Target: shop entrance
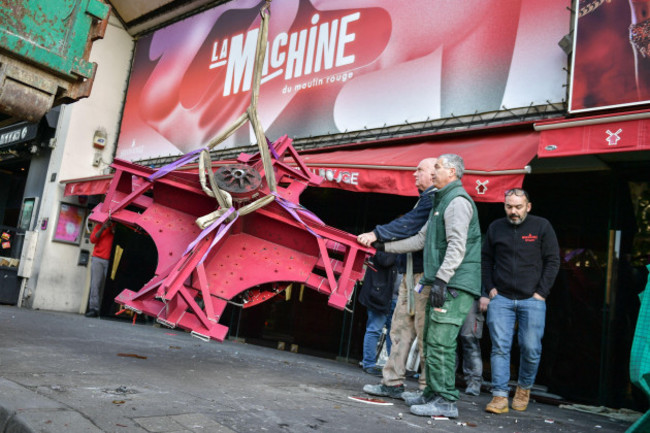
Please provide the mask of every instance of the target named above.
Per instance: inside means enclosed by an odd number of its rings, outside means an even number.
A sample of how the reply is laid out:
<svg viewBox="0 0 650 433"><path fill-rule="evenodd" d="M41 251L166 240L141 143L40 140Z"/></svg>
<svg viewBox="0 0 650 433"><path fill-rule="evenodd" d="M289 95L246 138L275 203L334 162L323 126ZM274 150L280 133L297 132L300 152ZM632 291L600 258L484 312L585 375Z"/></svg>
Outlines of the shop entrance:
<svg viewBox="0 0 650 433"><path fill-rule="evenodd" d="M131 228L117 224L113 244L113 249L103 293L101 300L100 316L114 317L119 310L119 305L115 303L114 299L123 289L128 288L137 291L142 287L153 277L157 264L157 252L154 242L146 233L136 231ZM133 316L122 316L128 319Z"/></svg>
<svg viewBox="0 0 650 433"><path fill-rule="evenodd" d="M23 196L30 164L30 160L13 160L0 162L0 303L12 305L17 305L20 288L20 278L17 274L25 233L30 227L24 225L24 218L20 218L23 207ZM28 221L31 222L31 212L35 210L31 207Z"/></svg>

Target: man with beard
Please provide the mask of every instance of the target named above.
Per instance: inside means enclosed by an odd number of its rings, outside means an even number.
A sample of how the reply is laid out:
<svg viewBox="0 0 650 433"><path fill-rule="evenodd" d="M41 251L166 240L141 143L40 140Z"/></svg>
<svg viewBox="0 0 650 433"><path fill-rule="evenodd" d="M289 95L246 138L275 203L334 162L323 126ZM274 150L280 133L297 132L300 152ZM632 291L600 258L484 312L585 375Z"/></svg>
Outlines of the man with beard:
<svg viewBox="0 0 650 433"><path fill-rule="evenodd" d="M505 207L506 217L496 220L489 226L482 248L482 280L484 291L480 300L481 311L487 310L487 323L492 342L491 361L492 383L492 398L485 411L498 414L508 412L508 404L510 372L510 356L513 337L516 328L520 350L520 362L517 388L512 403L512 409L520 411L526 410L541 358L542 340L545 324L546 300L559 270L560 263L558 241L549 220L529 214L531 205L527 191L518 188L505 191Z"/></svg>

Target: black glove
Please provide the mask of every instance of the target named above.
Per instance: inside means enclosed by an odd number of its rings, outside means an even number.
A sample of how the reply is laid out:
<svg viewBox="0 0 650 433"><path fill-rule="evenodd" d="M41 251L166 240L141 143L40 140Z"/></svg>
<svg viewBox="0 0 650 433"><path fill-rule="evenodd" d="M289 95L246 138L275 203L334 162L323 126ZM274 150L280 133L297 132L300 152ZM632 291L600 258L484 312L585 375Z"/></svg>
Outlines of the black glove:
<svg viewBox="0 0 650 433"><path fill-rule="evenodd" d="M431 287L429 298L431 304L434 308L438 308L442 307L446 299L446 295L447 283L437 277Z"/></svg>
<svg viewBox="0 0 650 433"><path fill-rule="evenodd" d="M371 243L371 245L372 247L379 251L385 251L385 246L383 242L379 241L375 241Z"/></svg>

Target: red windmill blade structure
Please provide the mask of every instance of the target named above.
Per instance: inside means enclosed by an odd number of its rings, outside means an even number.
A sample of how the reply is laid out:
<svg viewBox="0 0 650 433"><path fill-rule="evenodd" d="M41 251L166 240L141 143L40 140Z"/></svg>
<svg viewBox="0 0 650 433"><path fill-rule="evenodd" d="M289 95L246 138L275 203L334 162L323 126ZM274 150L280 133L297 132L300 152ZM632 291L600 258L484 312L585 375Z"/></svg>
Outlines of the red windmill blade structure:
<svg viewBox="0 0 650 433"><path fill-rule="evenodd" d="M258 304L285 290L290 284L300 284L326 295L330 306L343 310L351 298L356 282L363 277L365 259L375 251L357 244L355 236L324 224L314 215L299 204L299 197L308 185L319 185L323 179L307 169L289 139L285 136L270 145L273 155L272 166L277 182L277 191L270 191L260 153L253 155L241 154L236 163L220 167L213 175L220 189L232 195L233 207L203 231L196 223L197 218L215 211L215 201L202 190L198 174L174 171L157 178L153 176L156 170L117 159L112 164L115 172L104 201L95 208L90 219L99 223L111 220L143 230L151 236L157 248L158 262L154 277L139 290L124 289L114 300L125 308L154 317L163 325L187 330L199 338L223 341L229 329L218 322L228 302L240 304L245 308ZM266 196L270 202L257 210L241 215L237 211L248 204Z"/></svg>

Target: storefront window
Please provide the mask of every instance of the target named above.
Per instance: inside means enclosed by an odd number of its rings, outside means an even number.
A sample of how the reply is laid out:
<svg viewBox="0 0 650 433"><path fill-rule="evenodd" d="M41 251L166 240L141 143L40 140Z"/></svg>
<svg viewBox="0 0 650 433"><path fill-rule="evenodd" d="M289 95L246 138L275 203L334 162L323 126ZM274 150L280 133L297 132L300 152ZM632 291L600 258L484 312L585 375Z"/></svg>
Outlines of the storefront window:
<svg viewBox="0 0 650 433"><path fill-rule="evenodd" d="M0 226L0 268L8 268L17 269L19 262L19 256L22 245L22 233L14 227L4 226Z"/></svg>

